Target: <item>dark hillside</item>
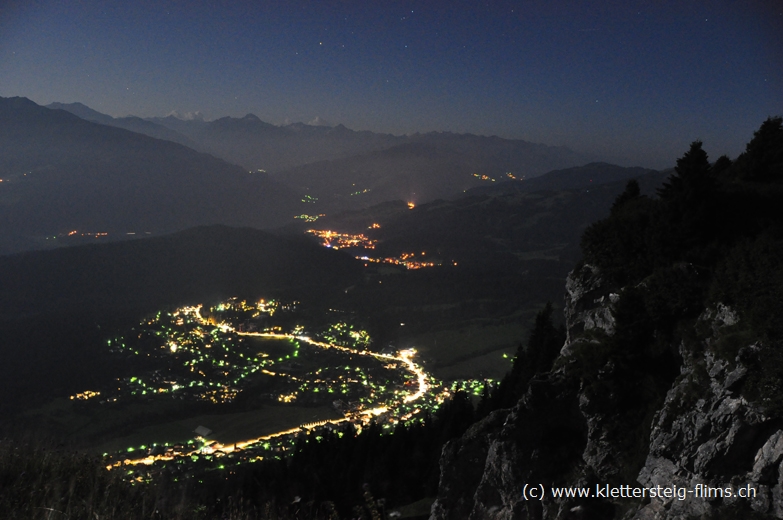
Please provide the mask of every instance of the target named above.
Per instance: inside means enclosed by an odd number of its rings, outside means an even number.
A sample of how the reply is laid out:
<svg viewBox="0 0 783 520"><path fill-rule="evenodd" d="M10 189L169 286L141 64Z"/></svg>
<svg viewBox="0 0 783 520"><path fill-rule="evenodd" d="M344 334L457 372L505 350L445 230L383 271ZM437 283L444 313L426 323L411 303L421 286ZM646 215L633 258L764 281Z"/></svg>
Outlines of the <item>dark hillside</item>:
<svg viewBox="0 0 783 520"><path fill-rule="evenodd" d="M439 266L410 270L398 266L368 262L366 283L358 284L346 297L346 304L373 317L375 339L416 346L431 363L430 368L443 378L458 374L500 378L508 363L491 370L487 365L480 369L469 363L477 358L502 360L501 351L512 354L525 328L546 301L560 302L566 276L580 256L579 243L582 233L593 222L609 215L612 202L624 189L625 182L614 182L588 188L527 193L521 192L466 196L419 205L410 211L404 202L389 203L320 219L300 226L363 235L377 242L374 249L350 248L349 254L377 259L398 259L405 255L415 262L434 262ZM665 175L653 172L638 178L641 184L659 184ZM456 348L454 341L466 343Z"/></svg>
<svg viewBox="0 0 783 520"><path fill-rule="evenodd" d="M439 200L417 206L411 210L401 201L384 203L362 210L357 210L324 217L315 222L288 226L292 230L309 228L328 229L350 233L361 233L379 242L370 256L397 256L406 251L425 251L433 258L448 263L452 260L478 266L537 259L559 259L570 265L580 257L578 246L581 235L588 225L608 215L612 201L623 191L626 182L597 182L589 187L530 191L502 190L487 194L472 190L465 195L449 200ZM662 172L647 172L636 179L653 192L667 176ZM566 184L570 181L559 181L553 172L548 175L553 185Z"/></svg>
<svg viewBox="0 0 783 520"><path fill-rule="evenodd" d="M167 236L127 242L66 248L0 257L0 278L3 282L0 301L0 393L3 410L20 410L55 396L77 391L85 384L112 378L117 359L108 353L104 341L113 334L130 329L145 314L175 305L201 303L232 296L253 298L266 297L298 298L311 302L328 302L360 278L359 264L346 255L318 247L306 240L278 237L256 230L215 226L193 229Z"/></svg>
<svg viewBox="0 0 783 520"><path fill-rule="evenodd" d="M344 254L318 247L303 238L278 237L255 229L213 226L192 229L167 236L117 243L71 247L47 251L22 253L0 257L0 277L5 281L0 297L0 317L11 318L44 312L136 307L156 307L209 299L290 292L300 295L318 296L354 283L360 272L358 262Z"/></svg>

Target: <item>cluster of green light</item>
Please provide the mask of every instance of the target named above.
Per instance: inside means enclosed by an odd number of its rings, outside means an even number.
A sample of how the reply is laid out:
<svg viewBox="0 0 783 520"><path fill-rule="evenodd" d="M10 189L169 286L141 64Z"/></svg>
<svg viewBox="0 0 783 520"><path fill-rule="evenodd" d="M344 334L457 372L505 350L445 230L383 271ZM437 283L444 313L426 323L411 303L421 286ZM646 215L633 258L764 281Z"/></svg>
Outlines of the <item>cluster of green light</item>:
<svg viewBox="0 0 783 520"><path fill-rule="evenodd" d="M305 203L315 203L318 199L317 197L313 197L309 195L304 195L301 201Z"/></svg>
<svg viewBox="0 0 783 520"><path fill-rule="evenodd" d="M346 323L341 322L339 323L331 324L326 331L318 334L319 338L329 343L340 345L359 350L367 349L371 342L371 338L368 332L355 327Z"/></svg>
<svg viewBox="0 0 783 520"><path fill-rule="evenodd" d="M160 311L143 321L134 335L109 341L110 347L157 361L158 369L151 373L128 377L120 381L114 401L125 395L149 398L161 394L176 394L182 398L206 400L218 403L233 400L249 376L260 370L270 368L277 363L284 363L300 357L300 341L288 340L293 348L289 353L273 358L254 349L254 343L235 332L251 326L253 331L283 334L281 327L271 327L267 320L280 310L293 310L297 303L284 305L274 300L254 302L233 298L217 304L202 312L201 308L185 307L174 312ZM357 374L350 380L344 376L323 379L319 369L300 378L284 374L292 367L284 366L274 372L287 377L290 382L297 382L294 394L281 392L280 399L287 403L305 393L322 395L321 399L328 399L330 395L359 397L362 404L369 406L398 397L398 393L386 392L386 387L395 386L388 381L378 385L366 368L356 367ZM328 326L325 332L317 335L320 340L358 350L365 350L372 340L366 331L345 323L337 323ZM296 325L291 334L304 336L304 327ZM373 358L364 358L365 362Z"/></svg>
<svg viewBox="0 0 783 520"><path fill-rule="evenodd" d="M347 396L360 397L362 402L373 402L373 384L370 377L361 367L324 367L309 373L306 381L299 385L297 392L301 394L306 392L334 394L341 397Z"/></svg>
<svg viewBox="0 0 783 520"><path fill-rule="evenodd" d="M111 346L136 355L154 359L158 367L153 373L143 376L130 376L120 381L119 395L144 396L173 393L189 398L219 402L225 402L233 399L246 379L259 370L273 365L275 361L229 329L203 324L194 312L181 309L173 313L161 312L141 323L133 337L115 339ZM224 312L230 308L222 303Z"/></svg>
<svg viewBox="0 0 783 520"><path fill-rule="evenodd" d="M451 382L449 389L451 392L464 391L470 395L479 396L483 394L485 387L489 386L491 388L494 384L494 379L467 379L465 380L456 380Z"/></svg>
<svg viewBox="0 0 783 520"><path fill-rule="evenodd" d="M325 214L312 215L306 214L299 214L301 215L297 215L293 218L297 219L301 219L305 221L306 222L315 222L321 217L325 216Z"/></svg>
<svg viewBox="0 0 783 520"><path fill-rule="evenodd" d="M215 323L227 322L236 324L243 321L257 319L267 316L273 316L276 311L280 308L280 303L274 299L268 301L263 299L253 303L249 303L245 300L240 300L237 298L231 298L214 306L210 307L208 314Z"/></svg>

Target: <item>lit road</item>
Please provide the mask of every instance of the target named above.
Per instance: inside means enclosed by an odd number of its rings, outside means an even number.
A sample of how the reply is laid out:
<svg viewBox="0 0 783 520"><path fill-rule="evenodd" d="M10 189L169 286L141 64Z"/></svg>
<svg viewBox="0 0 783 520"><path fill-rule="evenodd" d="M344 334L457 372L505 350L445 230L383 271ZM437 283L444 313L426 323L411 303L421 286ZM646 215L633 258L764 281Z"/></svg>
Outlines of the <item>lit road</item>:
<svg viewBox="0 0 783 520"><path fill-rule="evenodd" d="M169 453L132 459L128 458L108 466L108 469L125 465L150 465L157 461L170 461L179 458L213 453L217 451L227 454L244 449L275 438L300 432L303 428L309 430L329 424L337 424L350 422L358 426L368 423L371 418L390 411L389 407L384 406L351 412L349 416L338 419L330 419L306 424L268 435L224 445L218 443L185 452ZM282 333L262 332L238 332L231 325L224 323L217 326L227 332L230 331L242 336L260 337L268 339L294 339L324 349L333 349L355 355L370 356L380 360L397 362L403 365L405 369L416 377L417 389L403 397L399 404L411 403L423 397L429 391L428 374L413 361L415 350L402 350L396 355L369 352L331 343L321 342L307 336ZM192 313L202 325L209 323L200 315L201 306L184 308L183 311ZM415 412L404 415L401 419L409 419Z"/></svg>

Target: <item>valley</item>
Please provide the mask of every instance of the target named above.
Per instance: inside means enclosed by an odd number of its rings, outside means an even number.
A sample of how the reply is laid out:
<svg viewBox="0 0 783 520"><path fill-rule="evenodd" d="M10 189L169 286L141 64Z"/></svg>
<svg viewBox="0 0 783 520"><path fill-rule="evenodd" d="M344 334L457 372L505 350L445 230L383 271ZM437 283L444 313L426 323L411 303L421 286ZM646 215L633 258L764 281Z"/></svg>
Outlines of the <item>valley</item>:
<svg viewBox="0 0 783 520"><path fill-rule="evenodd" d="M212 461L221 468L285 455L302 436L318 438L326 432L359 432L372 421L386 430L419 422L433 413L457 388L469 388L472 394L479 395L492 380L476 381L452 380L448 386L427 373L417 362L416 350L374 345L368 332L344 321L310 326L301 322L296 303L284 304L273 300L250 302L233 298L206 308L201 305L182 307L171 312L159 312L139 323L131 333L106 342L115 355L143 359L148 370L116 379L113 388L87 389L70 396L70 407L61 405L58 421L67 426L66 416L92 416L89 427L99 432L103 418L115 416L114 409L124 411L124 439L143 439L135 444L117 447L122 438L101 442L95 449L115 448L102 454L109 467L125 469L135 466L148 466L145 479L172 465L187 473L187 466L197 462L201 471ZM150 410L166 409L179 400L181 409L189 404L210 403L211 416L198 415L197 407L191 407L196 416L177 419L178 426L190 421L190 433L172 438L172 422L162 415L160 422L148 422ZM272 409L278 420L259 422L259 410ZM299 422L298 410L314 412L308 421ZM205 427L197 421L210 419L224 426L223 431L211 423ZM142 478L138 469L131 470L135 479ZM271 424L278 424L279 430L269 432ZM220 417L230 415L229 424Z"/></svg>

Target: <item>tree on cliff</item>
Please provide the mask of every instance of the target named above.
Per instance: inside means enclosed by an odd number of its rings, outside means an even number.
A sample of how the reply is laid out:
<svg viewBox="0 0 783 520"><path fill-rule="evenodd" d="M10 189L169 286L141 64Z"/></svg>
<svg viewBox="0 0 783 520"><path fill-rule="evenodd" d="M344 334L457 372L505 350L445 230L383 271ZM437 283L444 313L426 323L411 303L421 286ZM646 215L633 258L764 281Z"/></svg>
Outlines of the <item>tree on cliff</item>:
<svg viewBox="0 0 783 520"><path fill-rule="evenodd" d="M565 331L563 327L555 327L552 320L553 310L553 305L549 301L544 308L537 314L534 326L530 333L526 346L519 344L511 371L505 376L498 387L480 407L477 415L485 415L491 411L497 409L511 407L522 397L530 380L536 375L549 371L565 340Z"/></svg>
<svg viewBox="0 0 783 520"><path fill-rule="evenodd" d="M753 181L771 181L783 179L783 118L779 116L768 118L754 134L753 139L747 144L745 152L737 159L739 174L743 179Z"/></svg>
<svg viewBox="0 0 783 520"><path fill-rule="evenodd" d="M686 200L691 200L695 197L703 196L704 192L709 190L713 182L710 165L707 153L703 150L701 141L694 141L687 152L676 162L675 172L657 193L663 201Z"/></svg>

